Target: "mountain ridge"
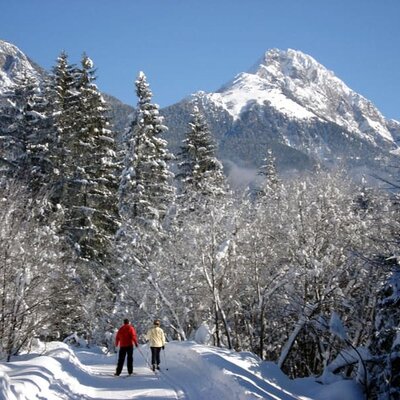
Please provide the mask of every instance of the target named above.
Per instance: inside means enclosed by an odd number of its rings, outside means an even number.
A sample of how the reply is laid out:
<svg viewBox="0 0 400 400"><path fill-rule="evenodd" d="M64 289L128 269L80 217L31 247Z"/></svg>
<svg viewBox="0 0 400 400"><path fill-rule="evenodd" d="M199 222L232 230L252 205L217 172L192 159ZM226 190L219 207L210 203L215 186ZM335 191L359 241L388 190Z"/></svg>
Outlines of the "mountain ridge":
<svg viewBox="0 0 400 400"><path fill-rule="evenodd" d="M272 150L282 171L311 169L317 164L333 167L344 163L351 169L366 172L386 169L393 161L397 163L399 150L396 142L400 139L400 121L386 119L373 103L351 89L331 71L311 57L298 50L289 50L270 49L246 72L241 72L213 93L197 92L172 105L162 108L161 112L169 129L166 138L172 151L178 152L187 131L193 104L196 103L203 112L218 145L218 157L228 165L236 165L248 168L258 168L262 163L268 148ZM41 79L47 72L31 60L14 45L0 40L0 95L4 98L6 91L12 87L19 74L24 71ZM118 136L122 141L122 133L130 123L133 109L112 96L104 94L110 108L114 126L119 132Z"/></svg>
<svg viewBox="0 0 400 400"><path fill-rule="evenodd" d="M264 53L257 63L246 72L242 72L213 92L207 93L200 91L163 110L173 143L177 147L183 138L181 134L190 118L190 103L196 103L204 113L219 145L219 157L242 167L258 168L262 163L268 148L273 151L281 170L296 170L311 169L317 164L333 167L344 164L357 174L361 174L386 170L389 163L398 161L396 154L400 151L396 143L400 133L400 123L395 120L386 120L380 111L367 99L351 89L333 73L310 56L293 49L286 50L272 49Z"/></svg>

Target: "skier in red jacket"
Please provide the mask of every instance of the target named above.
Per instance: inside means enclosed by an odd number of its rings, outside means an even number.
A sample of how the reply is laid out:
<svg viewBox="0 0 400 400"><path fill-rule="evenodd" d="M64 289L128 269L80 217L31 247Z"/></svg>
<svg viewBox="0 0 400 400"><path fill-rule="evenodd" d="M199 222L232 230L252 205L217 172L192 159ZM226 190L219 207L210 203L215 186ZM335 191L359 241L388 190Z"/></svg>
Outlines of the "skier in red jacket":
<svg viewBox="0 0 400 400"><path fill-rule="evenodd" d="M120 347L119 353L118 362L115 375L119 376L122 371L125 360L127 354L127 366L129 376L133 373L133 346L138 347L137 335L134 327L130 324L128 319L125 319L123 324L118 331L116 336L115 345Z"/></svg>

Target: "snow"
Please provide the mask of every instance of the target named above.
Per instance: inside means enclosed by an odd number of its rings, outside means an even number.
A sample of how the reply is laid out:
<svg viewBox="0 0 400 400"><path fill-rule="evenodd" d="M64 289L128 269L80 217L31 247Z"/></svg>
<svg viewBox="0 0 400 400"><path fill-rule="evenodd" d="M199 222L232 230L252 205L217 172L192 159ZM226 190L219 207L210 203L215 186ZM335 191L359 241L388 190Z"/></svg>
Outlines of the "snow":
<svg viewBox="0 0 400 400"><path fill-rule="evenodd" d="M134 375L127 378L125 369L120 377L113 377L116 363L116 354L107 354L99 348L71 347L64 343L53 342L40 349L34 354L17 356L9 363L0 363L0 398L6 400L27 400L40 399L53 400L62 399L111 400L134 399L169 399L214 400L256 399L341 400L362 400L363 396L360 388L353 381L339 381L329 385L322 385L310 378L305 379L289 380L273 362L263 362L253 354L246 352L236 352L225 349L188 342L169 342L161 358L161 372L156 375L148 367L149 348L145 344L134 351Z"/></svg>
<svg viewBox="0 0 400 400"><path fill-rule="evenodd" d="M15 78L23 76L24 72L29 76L34 77L38 77L38 74L26 56L15 46L5 41L0 40L0 94L4 93L15 86Z"/></svg>
<svg viewBox="0 0 400 400"><path fill-rule="evenodd" d="M394 139L388 128L388 122L375 106L368 100L351 89L330 71L310 56L293 49L284 50L270 49L256 65L247 72L237 75L233 80L222 87L218 92L207 94L206 97L217 106L227 111L232 117L234 121L240 119L241 114L255 105L271 107L289 118L305 121L313 119L326 120L333 122L364 139L377 144L382 140L393 143ZM197 97L204 97L203 92L198 92Z"/></svg>
<svg viewBox="0 0 400 400"><path fill-rule="evenodd" d="M196 343L201 344L207 344L211 342L212 333L207 325L208 324L203 323L196 331L195 335L195 339Z"/></svg>
<svg viewBox="0 0 400 400"><path fill-rule="evenodd" d="M301 119L305 119L316 118L316 115L306 109L284 95L279 89L273 88L269 88L264 79L256 75L241 73L234 81L231 87L226 91L222 93L214 93L209 96L213 102L222 107L232 116L234 120L240 118L240 114L249 106L255 103L261 105L267 103L289 117L295 117Z"/></svg>
<svg viewBox="0 0 400 400"><path fill-rule="evenodd" d="M330 331L341 339L345 341L348 339L346 331L343 325L339 315L335 312L332 312L331 318L330 321Z"/></svg>

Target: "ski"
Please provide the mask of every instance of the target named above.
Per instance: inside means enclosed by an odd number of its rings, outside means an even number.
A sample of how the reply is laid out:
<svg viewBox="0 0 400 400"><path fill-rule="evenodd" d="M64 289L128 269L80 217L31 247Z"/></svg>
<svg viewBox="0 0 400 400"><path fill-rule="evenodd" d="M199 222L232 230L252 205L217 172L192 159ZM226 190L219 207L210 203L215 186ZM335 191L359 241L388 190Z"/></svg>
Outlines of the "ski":
<svg viewBox="0 0 400 400"><path fill-rule="evenodd" d="M139 374L137 373L133 372L135 373L133 373L129 375L117 375L113 374L114 377L119 378L128 378Z"/></svg>
<svg viewBox="0 0 400 400"><path fill-rule="evenodd" d="M157 379L160 379L160 372L162 371L155 369L157 370L153 370L153 369L151 366L150 369L156 378L157 376Z"/></svg>
<svg viewBox="0 0 400 400"><path fill-rule="evenodd" d="M162 369L161 368L153 370L154 369L150 368L152 372L156 375L163 374L166 372L164 371L168 371L168 368Z"/></svg>

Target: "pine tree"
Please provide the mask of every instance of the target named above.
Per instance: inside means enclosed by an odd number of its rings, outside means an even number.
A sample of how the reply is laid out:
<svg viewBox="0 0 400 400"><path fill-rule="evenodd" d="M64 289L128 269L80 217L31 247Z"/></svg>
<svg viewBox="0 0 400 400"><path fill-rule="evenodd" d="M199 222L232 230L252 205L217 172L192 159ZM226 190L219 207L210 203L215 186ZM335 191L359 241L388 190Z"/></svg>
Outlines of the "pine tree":
<svg viewBox="0 0 400 400"><path fill-rule="evenodd" d="M178 177L181 181L182 191L192 191L205 196L211 195L214 196L223 195L226 188L225 178L223 172L222 164L216 159L216 147L213 141L211 133L204 118L200 112L197 106L194 106L189 125L189 131L186 138L183 142L179 163L179 172Z"/></svg>
<svg viewBox="0 0 400 400"><path fill-rule="evenodd" d="M76 117L79 101L79 93L77 89L77 70L75 66L69 64L68 55L63 51L57 59L57 63L54 68L47 92L48 99L52 107L51 113L54 126L54 142L51 151L50 159L52 164L53 170L52 183L53 181L52 196L54 203L59 203L62 198L65 203L66 190L69 181L72 177L75 169L74 161L71 157L71 152L70 147L80 119Z"/></svg>
<svg viewBox="0 0 400 400"><path fill-rule="evenodd" d="M81 64L81 68L78 72L76 86L80 94L76 110L73 138L69 143L68 150L69 157L74 163L74 170L69 182L69 189L73 195L68 200L68 206L71 226L78 234L74 234L74 239L79 246L81 257L95 261L101 264L105 262L109 254L111 243L119 226L118 201L118 186L119 166L117 160L114 134L110 129L105 102L94 82L95 74L92 61L84 54Z"/></svg>
<svg viewBox="0 0 400 400"><path fill-rule="evenodd" d="M156 225L162 222L174 197L174 190L171 184L172 175L167 164L172 160L172 156L167 149L167 142L161 136L167 129L162 123L163 119L159 114L158 105L151 103L152 93L143 72L140 72L136 82L136 92L139 99L135 118L127 139L128 145L120 187L120 209L125 218L133 220Z"/></svg>
<svg viewBox="0 0 400 400"><path fill-rule="evenodd" d="M53 116L56 129L51 159L54 171L53 184L53 201L60 204L64 209L65 219L63 229L64 233L69 239L71 245L82 259L103 265L109 251L109 247L119 226L119 216L117 207L118 179L119 175L114 134L110 129L105 102L94 82L96 78L92 61L84 54L79 68L69 64L67 55L63 52L58 59L57 64L53 71L52 90L50 97L54 106Z"/></svg>
<svg viewBox="0 0 400 400"><path fill-rule="evenodd" d="M276 161L271 149L268 149L266 158L264 160L264 164L260 168L258 175L262 177L263 180L259 189L257 192L257 196L260 197L266 196L269 197L276 195L279 190L280 182L278 177L276 165Z"/></svg>
<svg viewBox="0 0 400 400"><path fill-rule="evenodd" d="M16 84L11 91L7 94L8 106L3 109L5 124L1 138L1 157L5 160L8 167L8 175L16 178L28 182L32 190L36 192L43 188L46 183L49 170L48 156L49 148L49 137L47 136L49 132L48 119L46 115L46 104L42 89L38 81L35 77L25 74L16 80Z"/></svg>

